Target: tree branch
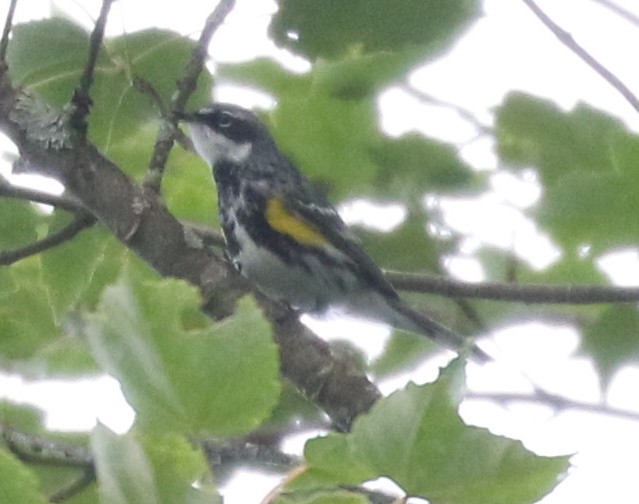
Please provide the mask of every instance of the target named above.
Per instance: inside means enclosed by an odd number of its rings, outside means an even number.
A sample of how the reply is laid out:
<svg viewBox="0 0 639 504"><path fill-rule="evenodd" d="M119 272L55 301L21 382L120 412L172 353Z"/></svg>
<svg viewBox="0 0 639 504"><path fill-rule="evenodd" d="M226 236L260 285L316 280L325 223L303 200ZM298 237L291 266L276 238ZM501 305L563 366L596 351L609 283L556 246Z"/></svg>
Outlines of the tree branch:
<svg viewBox="0 0 639 504"><path fill-rule="evenodd" d="M82 475L68 485L58 490L49 496L49 502L55 503L64 501L78 494L90 484L95 481L95 472L93 456L88 448L69 444L59 440L55 440L16 430L4 424L0 424L0 430L2 437L10 451L21 460L27 463L59 467L68 467L82 469Z"/></svg>
<svg viewBox="0 0 639 504"><path fill-rule="evenodd" d="M72 222L60 230L52 233L44 238L17 249L4 251L0 251L0 266L10 265L20 260L47 250L52 248L72 239L83 230L90 227L96 223L96 218L87 214L75 216Z"/></svg>
<svg viewBox="0 0 639 504"><path fill-rule="evenodd" d="M456 113L463 119L471 124L482 134L489 134L493 132L491 127L482 123L472 112L458 105L441 99L431 95L420 89L416 88L409 84L404 84L401 88L402 90L420 100L436 106L452 110Z"/></svg>
<svg viewBox="0 0 639 504"><path fill-rule="evenodd" d="M177 91L170 103L171 114L165 118L156 139L146 178L143 186L159 194L161 180L168 156L174 144L177 127L177 120L172 112L183 110L188 99L196 88L198 79L202 71L210 42L213 35L221 25L234 7L236 0L220 0L219 4L209 16L206 21L196 47L186 68L184 76L177 84Z"/></svg>
<svg viewBox="0 0 639 504"><path fill-rule="evenodd" d="M209 226L198 223L187 221L181 221L183 225L192 231L209 246L214 246L220 248L226 247L226 243L222 232L215 230Z"/></svg>
<svg viewBox="0 0 639 504"><path fill-rule="evenodd" d="M639 288L634 288L607 286L566 284L562 285L542 285L489 282L475 283L461 281L439 276L393 271L385 271L385 277L398 290L431 294L454 298L464 298L528 303L571 304L628 303L639 302ZM0 176L0 196L22 199L50 205L75 213L88 211L79 199L70 194L53 195L32 189L12 185ZM197 223L181 221L184 228L198 236L207 246L223 247L225 243L221 233L208 226Z"/></svg>
<svg viewBox="0 0 639 504"><path fill-rule="evenodd" d="M0 72L0 127L18 147L24 161L24 169L57 179L118 239L137 254L161 275L183 279L198 287L206 300L203 309L213 318L218 319L231 314L237 299L249 291L247 283L228 262L214 255L195 234L171 215L155 193L138 185L87 141L60 147L41 132L39 111L48 110L36 97L12 86L6 73ZM272 301L262 300L265 313L271 321L279 345L282 374L330 415L334 423L342 429L348 429L353 419L376 401L381 394L365 375L351 365L332 356L327 344L301 324L295 312ZM55 137L66 138L65 122L56 122L46 131Z"/></svg>
<svg viewBox="0 0 639 504"><path fill-rule="evenodd" d="M525 4L541 21L561 42L594 70L598 74L602 77L627 100L634 109L639 113L639 100L621 80L600 63L581 46L576 42L570 34L558 25L532 0L522 0Z"/></svg>
<svg viewBox="0 0 639 504"><path fill-rule="evenodd" d="M618 15L630 23L639 26L639 16L609 0L592 0Z"/></svg>
<svg viewBox="0 0 639 504"><path fill-rule="evenodd" d="M68 194L56 195L40 191L35 189L12 185L12 184L2 177L0 177L0 197L5 197L30 201L38 203L45 204L74 213L80 213L87 212L86 207L76 198L72 195Z"/></svg>
<svg viewBox="0 0 639 504"><path fill-rule="evenodd" d="M84 447L70 444L17 430L5 424L0 424L0 430L2 437L10 451L20 459L29 463L62 467L88 468L93 467L93 458L89 450Z"/></svg>
<svg viewBox="0 0 639 504"><path fill-rule="evenodd" d="M9 6L6 17L1 39L0 40L0 64L5 65L7 48L8 48L9 38L13 23L13 19L17 3L17 0L11 0Z"/></svg>
<svg viewBox="0 0 639 504"><path fill-rule="evenodd" d="M68 485L60 489L51 495L49 497L49 502L54 503L64 502L78 494L88 486L96 481L95 469L91 467L85 469L82 473L80 477L73 481Z"/></svg>
<svg viewBox="0 0 639 504"><path fill-rule="evenodd" d="M210 439L205 440L200 443L213 473L219 476L220 471L224 471L224 466L240 464L256 466L282 472L289 471L302 463L299 457L282 452L276 445L251 442L247 437L225 441Z"/></svg>
<svg viewBox="0 0 639 504"><path fill-rule="evenodd" d="M89 40L89 49L87 61L82 75L80 81L79 87L80 91L88 95L91 86L93 82L93 78L95 67L103 40L108 16L113 0L103 0L100 12L95 24Z"/></svg>
<svg viewBox="0 0 639 504"><path fill-rule="evenodd" d="M471 400L486 400L498 403L505 404L515 402L519 402L536 403L542 405L549 406L557 410L566 410L573 409L636 421L639 421L639 412L607 406L603 404L595 404L577 401L561 396L543 392L533 395L526 394L508 393L467 392L464 396L464 399Z"/></svg>
<svg viewBox="0 0 639 504"><path fill-rule="evenodd" d="M149 81L142 77L134 76L132 83L133 86L137 91L150 97L153 103L158 107L161 117L166 119L170 117L171 112L156 89ZM186 150L189 151L194 152L193 144L191 140L181 129L177 127L173 129L174 140Z"/></svg>
<svg viewBox="0 0 639 504"><path fill-rule="evenodd" d="M562 304L634 303L639 301L639 288L628 288L608 286L566 284L562 285L543 285L488 282L476 283L464 282L438 276L390 271L386 271L385 276L394 287L400 290L435 294L455 298L459 297L512 302Z"/></svg>
<svg viewBox="0 0 639 504"><path fill-rule="evenodd" d="M89 93L93 80L95 67L104 36L105 29L109 11L113 0L103 0L100 12L90 37L88 56L80 82L73 95L71 102L73 108L70 115L70 120L74 127L84 135L87 127L85 118L89 114L92 103Z"/></svg>

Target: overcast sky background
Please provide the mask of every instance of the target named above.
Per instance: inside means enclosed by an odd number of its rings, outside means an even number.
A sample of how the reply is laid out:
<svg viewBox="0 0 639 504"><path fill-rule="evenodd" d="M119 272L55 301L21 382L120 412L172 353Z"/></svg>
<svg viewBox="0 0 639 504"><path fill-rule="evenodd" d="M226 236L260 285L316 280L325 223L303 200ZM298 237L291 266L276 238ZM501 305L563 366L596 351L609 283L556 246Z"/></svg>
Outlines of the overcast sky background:
<svg viewBox="0 0 639 504"><path fill-rule="evenodd" d="M486 124L492 124L491 110L502 101L504 94L514 89L551 99L567 110L582 100L620 118L635 131L639 131L639 114L608 84L559 43L520 1L484 0L484 17L472 27L449 54L413 72L408 83L432 96L467 109ZM494 432L523 440L527 447L545 455L575 453L571 474L543 503L613 502L620 504L639 502L639 487L636 483L639 447L639 423L574 411L555 414L547 407L521 404L505 407L468 400L461 408L466 421L489 427ZM580 400L598 402L601 395L591 361L574 356L578 341L573 329L530 322L495 333L486 348L499 354L500 365L468 366L469 384L474 391L528 391L527 376L550 391ZM539 189L533 172L519 176L501 175L492 177L493 192L475 200L450 198L442 201L425 200L425 204L439 205L452 228L466 235L461 252L445 264L452 275L469 280L483 280L483 270L469 255L484 242L511 249L537 267L544 268L556 260L559 252L548 237L525 218L522 210L538 201ZM0 396L39 405L48 413L47 422L52 429L90 429L97 420L122 433L130 426L134 416L123 400L116 382L108 377L74 382L25 382L14 376L0 374ZM636 61L639 29L590 0L538 1L539 5L555 20L632 89L639 93L639 67ZM477 170L494 171L497 163L490 140L477 137L473 127L451 109L425 104L400 88L390 88L379 97L380 121L388 133L395 136L416 128L430 136L463 145L460 152ZM269 18L277 6L269 0L238 0L236 8L213 39L210 64L251 59L258 55L272 55L299 73L309 68L308 63L273 46L266 34ZM168 28L196 36L212 5L206 1L154 2L122 0L114 4L106 31L112 35L153 26ZM627 366L614 377L608 397L609 404L639 411L639 366ZM602 269L618 284L639 285L639 263L636 249L618 251L600 261ZM252 475L251 485L230 485L225 492L227 504L258 502L274 484L273 478ZM101 2L60 0L52 4L90 29ZM216 98L264 108L275 105L268 95L222 86L216 90ZM434 362L444 363L449 356L443 354L408 375L380 385L386 393L409 379L419 382L435 377ZM52 7L46 0L19 1L16 22L48 16ZM362 222L377 208L360 201L340 206L348 222ZM389 333L380 327L359 346L368 345L371 355L379 351ZM387 226L400 224L403 212L399 204L383 213ZM617 4L639 14L637 0L616 0ZM316 322L312 324L324 335L334 334L335 327ZM341 324L337 332L340 337L355 332L354 325ZM8 152L15 152L5 140L0 146ZM7 174L7 163L0 170Z"/></svg>

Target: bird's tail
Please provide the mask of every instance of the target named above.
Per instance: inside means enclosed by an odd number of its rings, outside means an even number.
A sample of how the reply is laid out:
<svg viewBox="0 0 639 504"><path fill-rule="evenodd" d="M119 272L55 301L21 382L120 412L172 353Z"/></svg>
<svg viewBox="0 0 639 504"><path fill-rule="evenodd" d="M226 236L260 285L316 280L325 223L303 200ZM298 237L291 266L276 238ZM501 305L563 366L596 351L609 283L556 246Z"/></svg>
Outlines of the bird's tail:
<svg viewBox="0 0 639 504"><path fill-rule="evenodd" d="M413 308L401 299L384 297L382 303L370 303L367 307L359 306L357 311L361 313L368 312L366 315L372 318L389 324L397 329L425 336L442 346L457 352L467 351L470 357L481 364L493 360L486 353L474 344L470 338L466 338L430 318L425 314Z"/></svg>

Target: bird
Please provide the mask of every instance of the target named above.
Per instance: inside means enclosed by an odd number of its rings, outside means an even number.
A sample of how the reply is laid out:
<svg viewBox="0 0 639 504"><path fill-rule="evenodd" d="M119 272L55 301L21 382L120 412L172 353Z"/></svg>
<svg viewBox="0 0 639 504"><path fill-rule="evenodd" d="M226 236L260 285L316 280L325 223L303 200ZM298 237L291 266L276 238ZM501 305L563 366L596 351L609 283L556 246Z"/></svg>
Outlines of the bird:
<svg viewBox="0 0 639 504"><path fill-rule="evenodd" d="M461 336L412 307L401 298L324 195L279 148L265 123L251 110L232 104L216 102L193 112L176 112L176 118L187 125L196 152L211 168L218 195L218 209L228 257L237 270L253 284L257 290L268 297L285 303L300 313L321 314L334 307L356 316L387 324L397 329L426 336L442 346L458 352L466 349L475 361L484 362L490 358L468 339Z"/></svg>

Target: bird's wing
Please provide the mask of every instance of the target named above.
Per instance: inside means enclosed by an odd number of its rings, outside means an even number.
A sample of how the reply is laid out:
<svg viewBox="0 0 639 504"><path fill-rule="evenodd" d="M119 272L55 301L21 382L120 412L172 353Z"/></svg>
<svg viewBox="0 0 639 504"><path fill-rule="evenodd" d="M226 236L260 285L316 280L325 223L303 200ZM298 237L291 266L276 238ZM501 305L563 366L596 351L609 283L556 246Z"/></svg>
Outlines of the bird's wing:
<svg viewBox="0 0 639 504"><path fill-rule="evenodd" d="M290 214L308 225L325 239L330 245L349 258L360 277L366 281L374 288L386 295L396 298L397 294L384 277L380 269L366 253L355 236L343 221L333 206L311 188L305 186L304 190L283 197L284 206Z"/></svg>

